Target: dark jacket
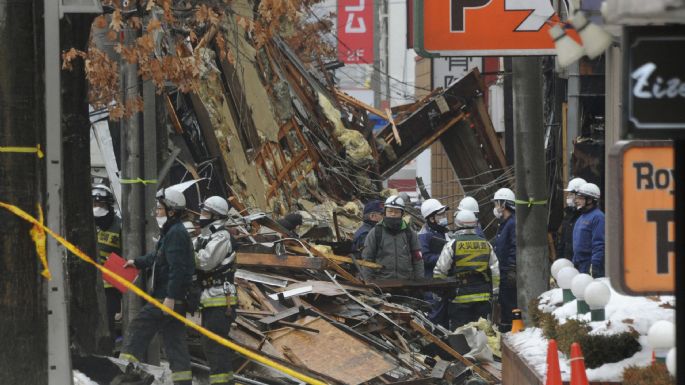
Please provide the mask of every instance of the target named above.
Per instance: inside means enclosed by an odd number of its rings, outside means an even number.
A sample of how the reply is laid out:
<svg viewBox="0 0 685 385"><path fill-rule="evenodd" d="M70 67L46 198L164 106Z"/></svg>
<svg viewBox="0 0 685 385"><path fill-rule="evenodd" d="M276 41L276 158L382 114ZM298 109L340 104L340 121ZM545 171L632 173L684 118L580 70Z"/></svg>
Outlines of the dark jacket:
<svg viewBox="0 0 685 385"><path fill-rule="evenodd" d="M375 279L421 279L424 273L422 256L421 258L420 246L415 232L408 228L407 222L402 222L402 229L398 232L394 233L387 229L382 221L367 234L362 254L363 259L383 265L382 269L375 271L371 271L371 269L365 269L365 275L370 278ZM382 231L382 234L374 235L378 231ZM377 243L377 239L380 239L380 243Z"/></svg>
<svg viewBox="0 0 685 385"><path fill-rule="evenodd" d="M184 300L195 270L193 247L189 234L182 223L178 221L165 223L161 236L157 244L155 252L146 255L135 259L135 265L139 268L152 268L153 279L151 295L156 298L163 298L167 297L177 300Z"/></svg>
<svg viewBox="0 0 685 385"><path fill-rule="evenodd" d="M365 220L362 225L355 233L353 238L352 247L352 252L361 257L361 249L363 248L367 235L376 224L376 222L368 221L370 220Z"/></svg>
<svg viewBox="0 0 685 385"><path fill-rule="evenodd" d="M590 274L594 277L604 277L604 263L605 257L604 253L605 245L605 217L603 212L599 208L595 208L580 215L574 227L573 236L573 251L574 249L573 263L580 273L586 273Z"/></svg>
<svg viewBox="0 0 685 385"><path fill-rule="evenodd" d="M438 231L425 224L418 234L418 238L421 248L424 266L424 278L433 278L433 271L442 251L443 247L448 242L445 234Z"/></svg>
<svg viewBox="0 0 685 385"><path fill-rule="evenodd" d="M573 257L573 229L576 222L581 213L574 207L566 207L564 210L564 216L560 228L556 248L556 259L565 258L571 260Z"/></svg>
<svg viewBox="0 0 685 385"><path fill-rule="evenodd" d="M499 225L498 231L493 243L494 250L499 261L500 271L505 272L517 269L516 268L516 218L514 213L507 219L502 221Z"/></svg>

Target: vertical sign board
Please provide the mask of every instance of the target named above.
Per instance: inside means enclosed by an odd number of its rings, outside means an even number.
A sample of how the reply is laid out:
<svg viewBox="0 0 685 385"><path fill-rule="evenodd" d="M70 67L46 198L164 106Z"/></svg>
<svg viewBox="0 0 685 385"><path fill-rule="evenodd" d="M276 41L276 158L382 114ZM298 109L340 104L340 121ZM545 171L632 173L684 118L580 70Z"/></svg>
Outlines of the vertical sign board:
<svg viewBox="0 0 685 385"><path fill-rule="evenodd" d="M613 200L611 211L616 214L611 217L610 228L617 231L617 236L609 237L616 254L610 256L609 273L613 283L618 283L617 288L628 294L635 295L660 294L673 293L675 289L675 224L674 217L675 203L674 156L673 143L669 141L642 141L620 141L610 150L609 161L612 168L618 170L608 188L618 189L618 199Z"/></svg>
<svg viewBox="0 0 685 385"><path fill-rule="evenodd" d="M624 89L624 122L629 133L641 138L673 138L677 135L682 138L685 133L685 26L650 26L646 27L624 27L624 34Z"/></svg>
<svg viewBox="0 0 685 385"><path fill-rule="evenodd" d="M373 45L374 33L373 0L338 0L338 18L337 22L338 50L338 59L346 64L372 64L374 60L374 52Z"/></svg>
<svg viewBox="0 0 685 385"><path fill-rule="evenodd" d="M550 22L558 21L551 0L414 0L414 48L418 54L425 57L446 56L482 56L533 55L555 55L554 43L548 32L550 28Z"/></svg>

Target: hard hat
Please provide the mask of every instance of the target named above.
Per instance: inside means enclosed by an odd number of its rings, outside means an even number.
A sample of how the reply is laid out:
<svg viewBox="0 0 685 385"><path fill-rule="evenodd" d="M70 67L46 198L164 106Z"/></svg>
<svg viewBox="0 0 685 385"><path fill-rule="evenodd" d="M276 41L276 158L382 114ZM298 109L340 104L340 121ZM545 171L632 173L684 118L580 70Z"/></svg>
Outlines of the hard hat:
<svg viewBox="0 0 685 385"><path fill-rule="evenodd" d="M426 219L431 215L445 212L448 208L447 206L443 205L436 199L431 198L423 202L421 206L421 212L422 216Z"/></svg>
<svg viewBox="0 0 685 385"><path fill-rule="evenodd" d="M478 221L474 212L466 210L458 211L455 215L455 225L460 228L476 228Z"/></svg>
<svg viewBox="0 0 685 385"><path fill-rule="evenodd" d="M581 186L580 186L576 192L577 195L587 197L598 200L600 198L601 194L599 187L595 184L591 183L586 183Z"/></svg>
<svg viewBox="0 0 685 385"><path fill-rule="evenodd" d="M211 196L204 201L200 206L201 210L205 210L217 215L224 217L228 216L229 206L228 202L223 198L219 196Z"/></svg>
<svg viewBox="0 0 685 385"><path fill-rule="evenodd" d="M496 201L501 200L513 203L515 203L515 196L512 190L508 188L499 188L494 195L493 200Z"/></svg>
<svg viewBox="0 0 685 385"><path fill-rule="evenodd" d="M579 188L582 185L587 183L584 179L580 178L575 178L571 180L570 180L566 189L562 190L564 191L569 192L576 192Z"/></svg>
<svg viewBox="0 0 685 385"><path fill-rule="evenodd" d="M182 192L174 189L168 188L163 188L156 193L156 199L158 200L169 209L176 210L181 210L185 209L186 205L186 201L185 197Z"/></svg>
<svg viewBox="0 0 685 385"><path fill-rule="evenodd" d="M94 201L98 202L113 203L113 194L110 188L101 184L99 184L92 187L91 195Z"/></svg>
<svg viewBox="0 0 685 385"><path fill-rule="evenodd" d="M392 195L386 199L384 206L386 208L396 208L402 210L406 209L405 208L405 203L403 199L397 195Z"/></svg>
<svg viewBox="0 0 685 385"><path fill-rule="evenodd" d="M460 202L457 209L460 211L464 210L469 211L476 213L479 213L479 207L478 203L475 198L474 198L470 196L465 196Z"/></svg>

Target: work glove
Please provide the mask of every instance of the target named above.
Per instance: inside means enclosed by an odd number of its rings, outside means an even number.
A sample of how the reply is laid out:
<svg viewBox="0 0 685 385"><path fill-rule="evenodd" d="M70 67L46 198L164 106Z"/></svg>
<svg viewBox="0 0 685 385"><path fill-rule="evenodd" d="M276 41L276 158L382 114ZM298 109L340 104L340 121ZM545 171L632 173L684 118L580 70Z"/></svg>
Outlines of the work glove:
<svg viewBox="0 0 685 385"><path fill-rule="evenodd" d="M196 240L195 245L195 249L194 249L196 252L206 247L209 241L209 237L198 237Z"/></svg>
<svg viewBox="0 0 685 385"><path fill-rule="evenodd" d="M167 297L167 298L164 299L163 304L164 305L173 310L174 310L175 302L175 300ZM164 315L168 315L168 313L164 312L163 313Z"/></svg>

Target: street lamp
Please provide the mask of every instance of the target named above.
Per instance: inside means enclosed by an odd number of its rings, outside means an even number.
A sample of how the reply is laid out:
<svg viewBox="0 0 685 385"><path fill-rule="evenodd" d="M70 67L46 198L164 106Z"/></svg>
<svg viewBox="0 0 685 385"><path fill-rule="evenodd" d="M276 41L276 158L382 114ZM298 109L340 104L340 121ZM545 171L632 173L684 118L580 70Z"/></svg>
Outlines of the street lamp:
<svg viewBox="0 0 685 385"><path fill-rule="evenodd" d="M674 346L675 336L675 329L673 323L665 320L661 320L654 323L650 328L648 334L648 343L655 353L657 361L665 364L668 351Z"/></svg>
<svg viewBox="0 0 685 385"><path fill-rule="evenodd" d="M557 280L557 275L560 270L565 267L573 267L573 263L569 260L565 258L560 258L553 263L551 267L551 274L554 279Z"/></svg>
<svg viewBox="0 0 685 385"><path fill-rule="evenodd" d="M558 277L557 281L559 285L563 292L563 297L564 303L570 302L575 299L570 289L573 278L579 273L578 270L573 267L564 267L559 271L557 275Z"/></svg>
<svg viewBox="0 0 685 385"><path fill-rule="evenodd" d="M591 313L591 321L603 321L605 318L605 308L609 301L611 296L611 292L607 285L599 281L592 281L586 288L584 294L585 301L589 306Z"/></svg>
<svg viewBox="0 0 685 385"><path fill-rule="evenodd" d="M584 293L586 288L589 284L593 282L593 278L588 274L583 273L577 275L572 279L571 286L571 290L573 294L577 300L577 314L584 314L590 311L590 309L584 299L585 295Z"/></svg>

